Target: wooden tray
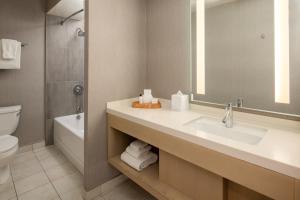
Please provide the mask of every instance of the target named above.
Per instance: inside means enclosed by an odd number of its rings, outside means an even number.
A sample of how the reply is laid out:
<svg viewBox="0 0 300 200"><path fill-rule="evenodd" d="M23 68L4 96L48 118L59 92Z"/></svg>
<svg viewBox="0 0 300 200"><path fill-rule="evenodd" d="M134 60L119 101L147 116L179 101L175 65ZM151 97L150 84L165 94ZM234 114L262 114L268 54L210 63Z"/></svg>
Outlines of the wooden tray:
<svg viewBox="0 0 300 200"><path fill-rule="evenodd" d="M158 103L154 104L150 103L146 103L140 104L139 101L136 101L132 103L132 107L135 108L151 109L157 109L161 108L161 104L158 100Z"/></svg>

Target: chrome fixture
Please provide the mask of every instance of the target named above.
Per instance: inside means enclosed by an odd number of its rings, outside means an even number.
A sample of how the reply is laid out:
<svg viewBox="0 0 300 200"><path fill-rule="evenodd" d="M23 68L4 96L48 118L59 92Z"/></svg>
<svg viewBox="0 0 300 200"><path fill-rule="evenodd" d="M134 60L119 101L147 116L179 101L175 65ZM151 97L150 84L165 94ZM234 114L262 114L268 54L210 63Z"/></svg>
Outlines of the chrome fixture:
<svg viewBox="0 0 300 200"><path fill-rule="evenodd" d="M76 107L76 118L77 120L81 119L81 115L80 114L82 111L82 109L80 105Z"/></svg>
<svg viewBox="0 0 300 200"><path fill-rule="evenodd" d="M78 28L77 31L77 36L82 37L86 36L85 35L85 32L80 28Z"/></svg>
<svg viewBox="0 0 300 200"><path fill-rule="evenodd" d="M242 98L238 98L237 101L237 106L238 108L242 108L243 106L243 99Z"/></svg>
<svg viewBox="0 0 300 200"><path fill-rule="evenodd" d="M84 9L82 9L78 11L63 19L60 23L61 25L65 25L63 24L74 16L84 11Z"/></svg>
<svg viewBox="0 0 300 200"><path fill-rule="evenodd" d="M21 47L25 47L29 45L26 43L21 43Z"/></svg>
<svg viewBox="0 0 300 200"><path fill-rule="evenodd" d="M82 111L82 101L80 96L84 95L83 94L84 88L82 85L78 84L74 86L73 89L73 93L76 97L76 105L75 109L77 116L76 114L76 118L78 121L81 117L80 114Z"/></svg>
<svg viewBox="0 0 300 200"><path fill-rule="evenodd" d="M223 125L224 123L227 128L232 128L233 126L233 112L232 107L233 107L232 103L230 103L226 105L225 110L225 115L222 121Z"/></svg>
<svg viewBox="0 0 300 200"><path fill-rule="evenodd" d="M83 94L83 90L84 90L83 86L79 84L78 84L74 86L73 89L73 94L76 96L81 96Z"/></svg>

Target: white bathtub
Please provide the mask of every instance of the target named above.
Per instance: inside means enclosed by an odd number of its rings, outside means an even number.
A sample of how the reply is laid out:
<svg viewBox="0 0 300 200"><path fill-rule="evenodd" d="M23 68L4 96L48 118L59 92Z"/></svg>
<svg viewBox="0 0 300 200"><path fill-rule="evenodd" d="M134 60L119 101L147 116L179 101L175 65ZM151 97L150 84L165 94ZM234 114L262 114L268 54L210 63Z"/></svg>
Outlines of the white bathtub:
<svg viewBox="0 0 300 200"><path fill-rule="evenodd" d="M79 119L76 118L77 115L72 115L68 116L58 117L54 119L54 143L62 152L73 164L83 175L84 165L84 114L82 113L80 114L81 118Z"/></svg>

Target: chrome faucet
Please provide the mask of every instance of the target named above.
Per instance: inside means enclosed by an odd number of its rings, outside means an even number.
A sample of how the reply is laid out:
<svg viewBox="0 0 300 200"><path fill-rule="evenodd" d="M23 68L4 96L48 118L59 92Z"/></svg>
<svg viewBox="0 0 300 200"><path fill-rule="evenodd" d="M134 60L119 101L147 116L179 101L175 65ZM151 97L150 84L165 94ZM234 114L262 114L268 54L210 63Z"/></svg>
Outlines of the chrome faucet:
<svg viewBox="0 0 300 200"><path fill-rule="evenodd" d="M77 120L81 119L81 115L79 114L83 111L82 110L80 105L76 107L76 118Z"/></svg>
<svg viewBox="0 0 300 200"><path fill-rule="evenodd" d="M227 128L232 128L233 126L233 112L232 107L233 107L232 103L230 103L226 105L225 110L225 115L222 121L224 123Z"/></svg>

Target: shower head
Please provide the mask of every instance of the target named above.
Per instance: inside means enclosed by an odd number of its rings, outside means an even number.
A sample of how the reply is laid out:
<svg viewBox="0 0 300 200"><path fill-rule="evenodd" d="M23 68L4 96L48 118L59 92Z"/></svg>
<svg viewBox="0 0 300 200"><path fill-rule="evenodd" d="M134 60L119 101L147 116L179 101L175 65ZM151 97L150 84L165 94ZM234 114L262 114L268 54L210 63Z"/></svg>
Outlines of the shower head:
<svg viewBox="0 0 300 200"><path fill-rule="evenodd" d="M69 16L63 19L60 23L60 25L65 25L63 24L72 18L72 17L84 11L84 9L82 9L80 10L76 12L75 12Z"/></svg>

